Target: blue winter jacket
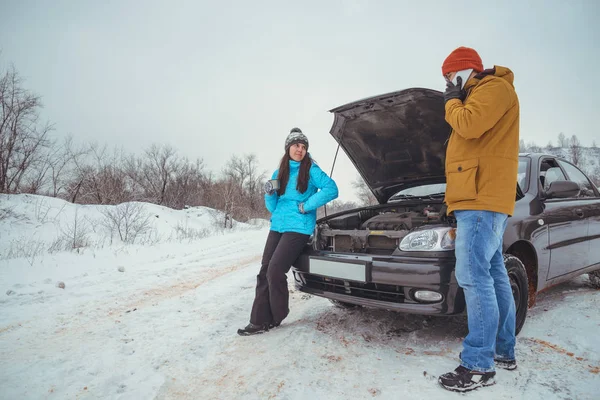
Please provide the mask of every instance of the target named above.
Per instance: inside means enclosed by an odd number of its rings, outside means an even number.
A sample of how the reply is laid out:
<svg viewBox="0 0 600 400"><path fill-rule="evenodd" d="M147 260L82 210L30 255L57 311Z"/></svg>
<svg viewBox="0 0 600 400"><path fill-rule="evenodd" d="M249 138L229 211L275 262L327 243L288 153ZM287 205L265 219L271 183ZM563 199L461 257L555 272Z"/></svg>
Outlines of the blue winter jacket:
<svg viewBox="0 0 600 400"><path fill-rule="evenodd" d="M335 182L313 162L309 172L309 181L307 189L303 194L296 189L300 162L289 160L290 174L285 192L281 197L276 193L271 195L265 194L265 202L267 210L272 213L271 220L271 230L278 232L295 232L309 235L313 233L316 223L316 210L330 201L338 197L338 189ZM304 203L304 214L300 213L298 207L299 203ZM273 174L271 179L276 179L278 175L278 169Z"/></svg>

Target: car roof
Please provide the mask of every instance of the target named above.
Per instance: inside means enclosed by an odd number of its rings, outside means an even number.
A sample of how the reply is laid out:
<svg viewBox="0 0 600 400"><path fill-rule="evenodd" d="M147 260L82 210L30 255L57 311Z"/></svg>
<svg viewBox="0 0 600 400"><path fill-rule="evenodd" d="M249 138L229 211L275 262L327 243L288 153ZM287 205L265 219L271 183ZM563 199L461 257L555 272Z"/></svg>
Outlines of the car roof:
<svg viewBox="0 0 600 400"><path fill-rule="evenodd" d="M542 158L551 158L562 159L564 158L553 154L545 153L537 152L539 153L527 152L521 152L523 153L519 153L519 157L529 157L537 159Z"/></svg>

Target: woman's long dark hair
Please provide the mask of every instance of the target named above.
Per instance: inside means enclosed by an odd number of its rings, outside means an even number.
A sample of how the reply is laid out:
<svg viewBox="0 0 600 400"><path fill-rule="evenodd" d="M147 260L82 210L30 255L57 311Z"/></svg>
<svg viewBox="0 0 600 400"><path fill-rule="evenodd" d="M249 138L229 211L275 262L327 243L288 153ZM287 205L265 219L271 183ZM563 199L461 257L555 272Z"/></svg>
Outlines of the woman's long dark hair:
<svg viewBox="0 0 600 400"><path fill-rule="evenodd" d="M312 165L312 161L309 153L307 152L301 163L298 176L296 189L302 194L307 191L309 179L309 172ZM282 196L285 192L289 179L290 170L289 165L291 158L287 150L285 154L282 158L279 167L278 178L280 186L277 192L279 196Z"/></svg>

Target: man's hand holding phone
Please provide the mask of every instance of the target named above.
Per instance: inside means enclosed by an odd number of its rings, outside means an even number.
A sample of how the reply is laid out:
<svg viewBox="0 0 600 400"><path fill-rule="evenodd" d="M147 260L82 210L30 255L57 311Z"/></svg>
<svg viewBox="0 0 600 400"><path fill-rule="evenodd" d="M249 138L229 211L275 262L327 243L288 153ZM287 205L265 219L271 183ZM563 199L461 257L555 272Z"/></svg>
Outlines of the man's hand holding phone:
<svg viewBox="0 0 600 400"><path fill-rule="evenodd" d="M444 99L445 103L453 99L458 99L463 101L467 94L462 89L462 78L457 76L457 86L451 81L447 80L446 89L444 93Z"/></svg>
<svg viewBox="0 0 600 400"><path fill-rule="evenodd" d="M457 71L453 77L452 81L446 79L447 86L444 94L444 98L445 102L446 102L452 99L458 99L462 101L466 98L466 92L463 90L464 86L471 75L474 69L467 69L465 70Z"/></svg>

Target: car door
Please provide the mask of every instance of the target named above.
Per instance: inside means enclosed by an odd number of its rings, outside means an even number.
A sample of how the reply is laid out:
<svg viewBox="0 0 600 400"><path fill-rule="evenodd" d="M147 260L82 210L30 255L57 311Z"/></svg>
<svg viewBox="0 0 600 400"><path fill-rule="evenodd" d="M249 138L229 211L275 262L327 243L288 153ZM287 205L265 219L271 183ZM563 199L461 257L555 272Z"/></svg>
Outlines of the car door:
<svg viewBox="0 0 600 400"><path fill-rule="evenodd" d="M576 166L563 160L558 160L559 164L566 173L569 179L578 183L581 189L580 198L581 202L579 207L576 210L583 212L588 223L588 233L587 237L588 247L588 265L600 264L600 194L595 186L585 174Z"/></svg>
<svg viewBox="0 0 600 400"><path fill-rule="evenodd" d="M548 228L550 257L550 264L546 280L550 280L580 269L585 268L588 264L589 244L587 240L588 232L588 222L582 209L581 200L577 196L567 198L545 198L544 203L543 222ZM552 182L569 179L555 158L546 158L541 161L540 172L540 192L542 196L547 192Z"/></svg>

